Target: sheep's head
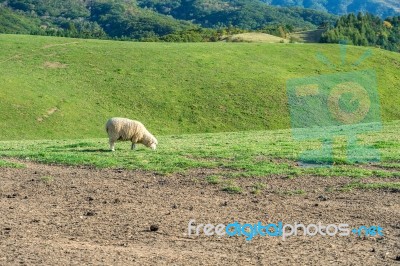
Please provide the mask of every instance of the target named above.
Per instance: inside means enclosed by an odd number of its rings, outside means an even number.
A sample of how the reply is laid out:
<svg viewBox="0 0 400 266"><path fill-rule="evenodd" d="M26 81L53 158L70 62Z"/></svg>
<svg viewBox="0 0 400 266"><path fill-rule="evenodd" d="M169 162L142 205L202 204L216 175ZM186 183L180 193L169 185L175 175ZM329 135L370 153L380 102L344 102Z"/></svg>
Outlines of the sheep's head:
<svg viewBox="0 0 400 266"><path fill-rule="evenodd" d="M156 150L156 146L158 145L158 141L157 140L153 135L149 134L143 139L142 143L146 146L152 149L152 150Z"/></svg>
<svg viewBox="0 0 400 266"><path fill-rule="evenodd" d="M158 142L156 138L154 137L153 137L150 144L150 148L153 150L156 150L156 146L158 145Z"/></svg>

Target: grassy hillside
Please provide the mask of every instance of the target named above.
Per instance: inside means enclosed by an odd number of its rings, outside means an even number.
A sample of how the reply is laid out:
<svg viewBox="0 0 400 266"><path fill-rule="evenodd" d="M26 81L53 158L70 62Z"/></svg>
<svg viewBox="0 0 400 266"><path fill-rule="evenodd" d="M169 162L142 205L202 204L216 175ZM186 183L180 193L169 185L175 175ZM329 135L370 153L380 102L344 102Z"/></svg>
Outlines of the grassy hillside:
<svg viewBox="0 0 400 266"><path fill-rule="evenodd" d="M289 127L288 107L285 86L287 79L306 76L372 68L377 71L383 118L386 121L400 118L399 78L400 54L373 49L373 55L358 68L347 65L333 70L316 59L316 52L323 52L333 62L339 65L341 61L338 45L302 44L213 43L192 43L188 44L166 43L137 43L30 36L0 35L0 78L1 82L0 93L0 139L36 139L105 137L104 124L109 117L116 116L129 117L143 121L155 135L232 131L276 129ZM367 48L349 47L347 63L355 62Z"/></svg>

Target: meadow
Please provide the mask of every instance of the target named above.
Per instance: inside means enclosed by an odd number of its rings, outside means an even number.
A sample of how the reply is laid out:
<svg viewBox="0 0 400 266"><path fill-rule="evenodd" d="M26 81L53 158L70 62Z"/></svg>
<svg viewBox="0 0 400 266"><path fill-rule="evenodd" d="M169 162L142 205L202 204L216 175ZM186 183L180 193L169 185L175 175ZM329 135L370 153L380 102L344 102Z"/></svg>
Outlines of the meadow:
<svg viewBox="0 0 400 266"><path fill-rule="evenodd" d="M186 134L271 130L290 128L290 123L286 84L289 79L373 68L377 74L383 121L400 120L400 98L396 97L400 84L398 77L400 54L372 48L372 55L359 66L352 65L370 48L348 46L347 55L343 65L341 51L338 45L305 44L222 43L144 43L90 40L18 35L0 35L0 79L2 83L0 89L0 140L67 139L105 138L104 125L108 118L115 116L130 117L141 121L157 136ZM325 55L332 64L326 64L316 58L318 53Z"/></svg>
<svg viewBox="0 0 400 266"><path fill-rule="evenodd" d="M375 176L397 178L400 159L398 134L400 123L392 120L400 119L400 98L395 96L400 86L398 77L400 54L374 49L371 56L359 66L353 65L369 48L347 46L346 59L337 45L237 43L140 43L13 35L0 35L0 65L3 69L0 74L3 81L0 92L0 114L3 118L0 122L0 156L13 157L47 163L142 170L168 174L203 168L224 170L222 178L281 176L287 178L311 175L330 177L343 176L358 178ZM385 123L382 131L359 134L359 143L381 150L380 162L374 165L349 163L347 159L347 138L338 136L334 140L333 167L303 167L297 161L303 150L321 148L320 140L294 141L291 134L286 85L287 79L351 71L371 68L377 72L382 118ZM159 138L159 148L155 153L141 147L131 152L126 142L118 144L115 154L108 151L104 122L111 116L129 117L140 120ZM1 161L0 166L20 168L20 164ZM317 53L325 55L332 64L317 59Z"/></svg>

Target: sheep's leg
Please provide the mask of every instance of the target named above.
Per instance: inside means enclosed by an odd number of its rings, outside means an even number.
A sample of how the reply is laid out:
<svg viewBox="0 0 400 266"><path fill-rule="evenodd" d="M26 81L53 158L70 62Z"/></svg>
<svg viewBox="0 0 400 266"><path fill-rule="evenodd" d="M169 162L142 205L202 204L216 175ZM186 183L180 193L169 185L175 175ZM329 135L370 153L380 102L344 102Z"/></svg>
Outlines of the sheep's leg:
<svg viewBox="0 0 400 266"><path fill-rule="evenodd" d="M135 143L132 143L131 148L131 150L134 150L136 147Z"/></svg>
<svg viewBox="0 0 400 266"><path fill-rule="evenodd" d="M110 150L113 151L115 151L115 141L111 139L109 141L110 146Z"/></svg>

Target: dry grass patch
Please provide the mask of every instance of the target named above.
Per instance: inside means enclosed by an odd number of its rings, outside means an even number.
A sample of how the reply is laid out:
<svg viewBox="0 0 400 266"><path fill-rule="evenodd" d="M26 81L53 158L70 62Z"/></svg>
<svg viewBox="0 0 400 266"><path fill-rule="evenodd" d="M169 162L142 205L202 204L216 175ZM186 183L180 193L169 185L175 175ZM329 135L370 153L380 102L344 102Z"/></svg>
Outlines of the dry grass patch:
<svg viewBox="0 0 400 266"><path fill-rule="evenodd" d="M253 42L272 43L283 43L283 42L287 43L290 42L286 39L268 34L262 33L251 32L249 33L245 33L237 34L227 37L228 40L235 42Z"/></svg>
<svg viewBox="0 0 400 266"><path fill-rule="evenodd" d="M60 68L67 68L68 65L67 64L63 64L59 62L51 62L47 61L44 63L44 67L49 68L55 69Z"/></svg>

